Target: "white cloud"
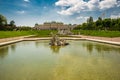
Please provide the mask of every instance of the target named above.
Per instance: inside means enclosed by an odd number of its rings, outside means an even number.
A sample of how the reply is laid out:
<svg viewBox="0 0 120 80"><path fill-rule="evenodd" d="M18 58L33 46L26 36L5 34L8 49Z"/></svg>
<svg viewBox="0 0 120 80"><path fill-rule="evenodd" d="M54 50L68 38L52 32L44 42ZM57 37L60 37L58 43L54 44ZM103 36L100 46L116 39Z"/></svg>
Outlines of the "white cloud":
<svg viewBox="0 0 120 80"><path fill-rule="evenodd" d="M55 3L55 5L60 6L68 6L76 4L80 1L78 0L59 0L59 1Z"/></svg>
<svg viewBox="0 0 120 80"><path fill-rule="evenodd" d="M81 0L70 0L72 1L68 0L60 0L60 3L59 1L54 4L57 6L62 6L62 7L66 6L70 8L66 9L63 8L61 11L57 12L62 15L71 15L75 13L76 12L80 12L80 10L84 10L85 8L86 2L85 2Z"/></svg>
<svg viewBox="0 0 120 80"><path fill-rule="evenodd" d="M113 14L110 16L112 19L116 18L120 18L120 13L116 14L117 15Z"/></svg>
<svg viewBox="0 0 120 80"><path fill-rule="evenodd" d="M88 7L88 10L93 10L98 9L99 1L100 0L90 0L90 1L86 3L86 7Z"/></svg>
<svg viewBox="0 0 120 80"><path fill-rule="evenodd" d="M117 1L117 7L120 7L120 1Z"/></svg>
<svg viewBox="0 0 120 80"><path fill-rule="evenodd" d="M117 4L117 0L106 0L102 1L99 3L100 9L108 9L115 6Z"/></svg>
<svg viewBox="0 0 120 80"><path fill-rule="evenodd" d="M30 2L30 0L23 0L26 2Z"/></svg>
<svg viewBox="0 0 120 80"><path fill-rule="evenodd" d="M24 14L26 12L23 10L21 11L17 11L18 14Z"/></svg>
<svg viewBox="0 0 120 80"><path fill-rule="evenodd" d="M120 5L120 3L119 5L117 0L101 0L103 1L97 0L90 0L87 2L86 2L82 0L59 0L54 4L57 6L58 6L62 7L61 11L58 11L59 14L64 15L71 15L75 13L78 13L82 11L87 11L98 10L96 9L101 10L108 9L113 7L116 6ZM62 8L64 7L69 7L67 8Z"/></svg>

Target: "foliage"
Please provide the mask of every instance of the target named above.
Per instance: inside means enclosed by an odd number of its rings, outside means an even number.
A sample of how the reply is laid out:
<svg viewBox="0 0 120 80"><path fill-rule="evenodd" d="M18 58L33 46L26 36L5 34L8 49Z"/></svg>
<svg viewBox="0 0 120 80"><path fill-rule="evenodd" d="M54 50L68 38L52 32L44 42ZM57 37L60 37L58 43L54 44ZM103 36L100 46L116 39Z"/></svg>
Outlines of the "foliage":
<svg viewBox="0 0 120 80"><path fill-rule="evenodd" d="M75 30L80 30L82 28L81 25L76 25L78 26L73 29Z"/></svg>
<svg viewBox="0 0 120 80"><path fill-rule="evenodd" d="M11 21L10 22L10 26L13 27L15 26L15 21L13 20Z"/></svg>
<svg viewBox="0 0 120 80"><path fill-rule="evenodd" d="M6 17L0 14L0 30L3 30L7 24L7 20Z"/></svg>
<svg viewBox="0 0 120 80"><path fill-rule="evenodd" d="M35 26L38 26L40 24L36 23Z"/></svg>
<svg viewBox="0 0 120 80"><path fill-rule="evenodd" d="M27 31L32 30L32 28L28 26L19 26L21 27L16 27L16 30L19 31Z"/></svg>
<svg viewBox="0 0 120 80"><path fill-rule="evenodd" d="M10 24L7 24L7 20L6 17L0 14L0 30L5 30L3 31L10 30L11 31L15 29L16 28L15 21L14 20L10 21Z"/></svg>
<svg viewBox="0 0 120 80"><path fill-rule="evenodd" d="M115 19L107 18L102 20L102 18L100 17L98 17L98 20L94 22L93 23L93 18L91 17L87 19L87 23L83 23L80 27L79 25L75 28L73 29L76 30L80 30L78 29L85 30L103 30L116 31L120 31L120 18Z"/></svg>

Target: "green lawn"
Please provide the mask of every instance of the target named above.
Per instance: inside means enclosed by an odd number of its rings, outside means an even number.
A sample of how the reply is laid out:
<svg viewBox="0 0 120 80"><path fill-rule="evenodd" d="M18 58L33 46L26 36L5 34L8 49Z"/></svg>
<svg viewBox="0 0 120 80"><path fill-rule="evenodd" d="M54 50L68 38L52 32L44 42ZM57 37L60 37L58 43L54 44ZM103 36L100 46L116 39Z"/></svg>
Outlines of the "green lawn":
<svg viewBox="0 0 120 80"><path fill-rule="evenodd" d="M53 30L44 30L38 31L34 30L32 31L0 31L0 38L5 38L14 37L23 36L32 35L36 35L36 37L46 37L51 36L51 33L57 33L57 31ZM120 37L120 31L102 31L88 30L73 30L72 32L75 34L79 34L91 36L95 36L108 37Z"/></svg>
<svg viewBox="0 0 120 80"><path fill-rule="evenodd" d="M57 31L51 30L44 30L40 31L0 31L0 38L5 38L14 37L23 36L32 35L36 35L38 37L45 37L50 36L51 32L53 33L57 33Z"/></svg>
<svg viewBox="0 0 120 80"><path fill-rule="evenodd" d="M91 36L95 36L106 37L120 37L120 31L103 31L89 30L73 30L72 32L75 34L79 34Z"/></svg>
<svg viewBox="0 0 120 80"><path fill-rule="evenodd" d="M31 34L28 32L30 31L0 31L0 38L5 38L12 37L23 36Z"/></svg>

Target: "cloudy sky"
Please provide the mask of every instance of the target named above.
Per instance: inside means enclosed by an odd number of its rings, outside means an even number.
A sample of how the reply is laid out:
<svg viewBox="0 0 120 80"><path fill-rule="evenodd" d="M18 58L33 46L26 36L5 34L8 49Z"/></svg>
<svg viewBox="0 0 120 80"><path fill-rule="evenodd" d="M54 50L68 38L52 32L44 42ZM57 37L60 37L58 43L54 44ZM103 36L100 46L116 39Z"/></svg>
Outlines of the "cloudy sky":
<svg viewBox="0 0 120 80"><path fill-rule="evenodd" d="M88 17L91 16L95 19L96 21L97 17L104 15L105 18L116 18L120 17L120 0L0 0L0 14L2 14L7 17L9 23L10 20L14 20L18 26L23 25L34 26L35 23L39 23L40 24L46 21L58 21L63 22L69 24L69 23L74 24L79 24L85 22Z"/></svg>

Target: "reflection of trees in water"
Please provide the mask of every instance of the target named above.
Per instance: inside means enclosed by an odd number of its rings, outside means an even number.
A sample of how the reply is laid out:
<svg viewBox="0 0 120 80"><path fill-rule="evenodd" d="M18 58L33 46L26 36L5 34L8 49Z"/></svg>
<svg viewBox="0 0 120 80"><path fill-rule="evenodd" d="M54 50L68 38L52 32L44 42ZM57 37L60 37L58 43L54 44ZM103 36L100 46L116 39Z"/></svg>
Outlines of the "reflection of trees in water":
<svg viewBox="0 0 120 80"><path fill-rule="evenodd" d="M16 44L13 44L9 45L0 47L0 57L3 58L8 55L9 52L7 51L11 50L13 53L16 49Z"/></svg>
<svg viewBox="0 0 120 80"><path fill-rule="evenodd" d="M10 47L11 50L14 51L15 51L16 47L16 44L11 44Z"/></svg>
<svg viewBox="0 0 120 80"><path fill-rule="evenodd" d="M61 46L50 46L50 48L53 52L54 53L59 53Z"/></svg>
<svg viewBox="0 0 120 80"><path fill-rule="evenodd" d="M23 41L22 43L25 45L28 45L32 42L30 41Z"/></svg>
<svg viewBox="0 0 120 80"><path fill-rule="evenodd" d="M88 43L86 42L81 45L84 47L86 47L87 50L91 55L93 51L93 44L92 43Z"/></svg>
<svg viewBox="0 0 120 80"><path fill-rule="evenodd" d="M0 58L3 58L8 55L8 53L9 47L7 46L3 46L5 47L0 47Z"/></svg>
<svg viewBox="0 0 120 80"><path fill-rule="evenodd" d="M45 47L48 47L49 43L46 39L45 41L42 40L38 41L35 41L35 45L38 49L39 46L43 46L43 43Z"/></svg>
<svg viewBox="0 0 120 80"><path fill-rule="evenodd" d="M109 52L114 51L120 53L120 48L117 48L112 46L106 45L101 45L97 44L96 43L95 48L99 53L104 51L105 53L105 51Z"/></svg>
<svg viewBox="0 0 120 80"><path fill-rule="evenodd" d="M112 46L113 45L103 44L99 43L101 44L92 42L90 43L91 42L86 42L82 44L84 48L85 46L87 50L89 53L92 53L94 48L98 53L102 53L101 54L105 52L109 52L114 51L120 53L120 48Z"/></svg>
<svg viewBox="0 0 120 80"><path fill-rule="evenodd" d="M38 48L40 44L39 45L40 42L39 41L35 41L35 46Z"/></svg>
<svg viewBox="0 0 120 80"><path fill-rule="evenodd" d="M89 42L86 46L86 47L90 54L93 52L93 45L90 43Z"/></svg>

